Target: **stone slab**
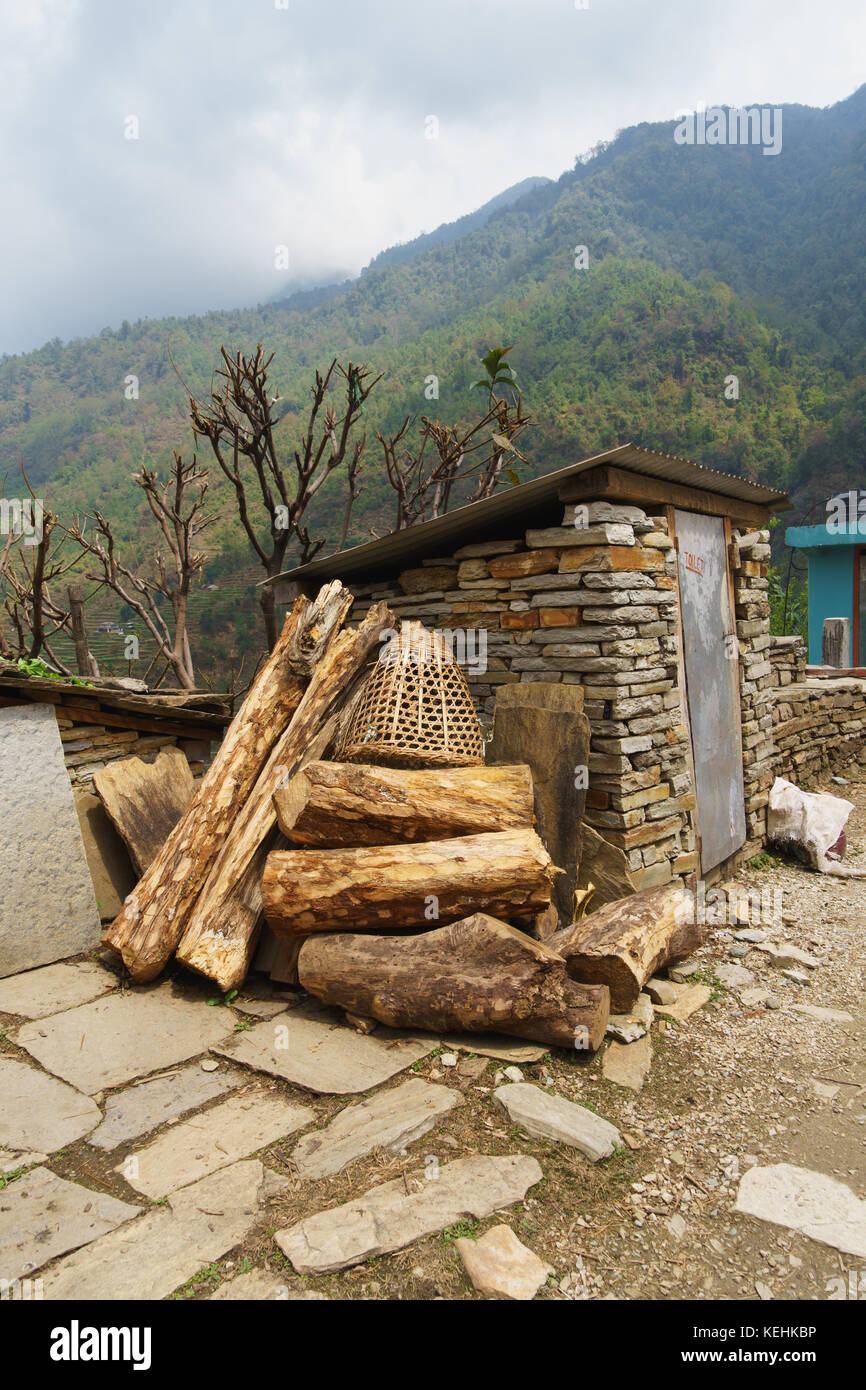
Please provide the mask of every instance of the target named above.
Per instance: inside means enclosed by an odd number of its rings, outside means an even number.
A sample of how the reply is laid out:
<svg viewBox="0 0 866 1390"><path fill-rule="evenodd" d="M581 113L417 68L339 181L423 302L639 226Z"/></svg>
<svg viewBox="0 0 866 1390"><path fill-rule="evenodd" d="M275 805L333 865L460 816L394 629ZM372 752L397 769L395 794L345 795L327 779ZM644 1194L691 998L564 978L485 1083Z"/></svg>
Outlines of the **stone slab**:
<svg viewBox="0 0 866 1390"><path fill-rule="evenodd" d="M176 992L172 983L127 990L48 1018L23 1025L15 1034L15 1041L49 1070L89 1094L115 1086L198 1055L219 1043L233 1027L234 1017L229 1010L208 1008L204 1001L191 1001Z"/></svg>
<svg viewBox="0 0 866 1390"><path fill-rule="evenodd" d="M815 957L788 942L760 944L755 948L766 956L774 967L780 969L805 967L811 970L817 969L820 963Z"/></svg>
<svg viewBox="0 0 866 1390"><path fill-rule="evenodd" d="M649 995L653 1003L657 1005L666 1004L670 1005L675 1003L678 992L677 987L669 981L659 977L653 977L646 984L644 988Z"/></svg>
<svg viewBox="0 0 866 1390"><path fill-rule="evenodd" d="M286 1008L286 999L268 998L257 999L244 997L232 1000L232 1007L247 1016L265 1020L270 1020L280 1013L284 1012Z"/></svg>
<svg viewBox="0 0 866 1390"><path fill-rule="evenodd" d="M100 921L54 710L48 703L30 706L0 709L0 804L3 808L3 832L0 838L0 978L85 952L99 945Z"/></svg>
<svg viewBox="0 0 866 1390"><path fill-rule="evenodd" d="M137 878L130 862L128 851L110 820L100 799L90 789L73 786L73 796L82 836L86 858L94 890L100 918L103 922L112 921L120 912L125 898L134 888Z"/></svg>
<svg viewBox="0 0 866 1390"><path fill-rule="evenodd" d="M97 1105L86 1095L35 1067L6 1056L0 1058L0 1144L14 1150L54 1152L88 1134L100 1122L101 1114Z"/></svg>
<svg viewBox="0 0 866 1390"><path fill-rule="evenodd" d="M202 1105L236 1088L248 1079L246 1073L224 1066L210 1074L203 1072L199 1064L193 1064L173 1072L140 1082L108 1097L105 1102L105 1118L90 1135L88 1142L98 1148L109 1150L149 1132L166 1122Z"/></svg>
<svg viewBox="0 0 866 1390"><path fill-rule="evenodd" d="M315 1119L315 1112L311 1108L294 1105L275 1093L262 1089L233 1096L204 1112L198 1113L168 1130L146 1147L127 1157L116 1169L132 1187L153 1200L189 1185L287 1136Z"/></svg>
<svg viewBox="0 0 866 1390"><path fill-rule="evenodd" d="M628 1043L636 1041L648 1032L654 1020L654 1007L649 993L641 991L630 1012L610 1014L605 1033L621 1042Z"/></svg>
<svg viewBox="0 0 866 1390"><path fill-rule="evenodd" d="M526 763L531 769L534 796L535 828L555 864L562 870L553 883L551 900L564 922L572 919L577 881L581 823L586 799L585 783L576 776L576 770L589 766L590 724L583 710L584 691L578 686L532 682L522 682L503 687L509 693L502 701L497 693L492 740L485 754L489 763Z"/></svg>
<svg viewBox="0 0 866 1390"><path fill-rule="evenodd" d="M89 961L52 964L0 980L0 1011L16 1014L29 1019L39 1018L70 1009L99 997L117 987L118 979L114 973L98 963Z"/></svg>
<svg viewBox="0 0 866 1390"><path fill-rule="evenodd" d="M302 1006L237 1035L224 1045L212 1048L216 1053L230 1060L279 1077L311 1091L326 1094L348 1094L364 1092L378 1085L429 1053L438 1044L433 1036L426 1040L407 1039L383 1030L369 1036L362 1035L342 1022L334 1023L328 1015Z"/></svg>
<svg viewBox="0 0 866 1390"><path fill-rule="evenodd" d="M713 966L714 973L719 982L728 988L737 989L747 988L755 984L755 976L751 971L740 965L723 963Z"/></svg>
<svg viewBox="0 0 866 1390"><path fill-rule="evenodd" d="M756 1007L765 1004L771 992L762 986L756 986L744 989L740 993L740 1002L748 1008Z"/></svg>
<svg viewBox="0 0 866 1390"><path fill-rule="evenodd" d="M240 1243L263 1217L267 1196L286 1186L256 1159L237 1163L169 1196L167 1206L151 1210L73 1254L63 1258L42 1277L44 1299L83 1301L110 1301L161 1300L178 1288L200 1270Z"/></svg>
<svg viewBox="0 0 866 1390"><path fill-rule="evenodd" d="M854 1023L854 1017L846 1011L820 1006L805 1004L794 1004L789 1007L795 1012L818 1021L842 1023Z"/></svg>
<svg viewBox="0 0 866 1390"><path fill-rule="evenodd" d="M311 1290L295 1290L288 1287L283 1278L265 1270L252 1270L225 1282L211 1295L209 1301L326 1301L324 1294Z"/></svg>
<svg viewBox="0 0 866 1390"><path fill-rule="evenodd" d="M442 1085L432 1085L418 1078L413 1078L386 1092L381 1092L366 1100L348 1106L324 1129L305 1135L295 1147L292 1158L301 1176L307 1178L320 1178L338 1173L350 1163L368 1154L377 1146L399 1151L428 1133L440 1117L449 1112L460 1100L459 1094Z"/></svg>
<svg viewBox="0 0 866 1390"><path fill-rule="evenodd" d="M455 1160L434 1170L429 1177L400 1178L372 1189L354 1201L320 1212L287 1229L275 1232L275 1240L299 1274L335 1271L401 1248L454 1224L468 1214L480 1220L503 1207L522 1200L529 1188L542 1179L542 1169L535 1159L515 1154L502 1157L476 1157Z"/></svg>
<svg viewBox="0 0 866 1390"><path fill-rule="evenodd" d="M579 1150L594 1163L613 1154L616 1147L623 1145L622 1135L617 1128L585 1107L553 1094L529 1083L518 1083L499 1087L493 1092L494 1099L505 1111L512 1122L519 1125L533 1136L564 1143Z"/></svg>
<svg viewBox="0 0 866 1390"><path fill-rule="evenodd" d="M658 1013L662 1016L674 1022L684 1022L712 998L712 991L707 985L688 985L680 988L675 1003L671 1005L661 1004L656 1006Z"/></svg>
<svg viewBox="0 0 866 1390"><path fill-rule="evenodd" d="M56 1257L92 1241L119 1226L138 1213L139 1208L110 1196L62 1179L44 1167L37 1167L10 1184L0 1192L0 1278L10 1280L31 1274Z"/></svg>
<svg viewBox="0 0 866 1390"><path fill-rule="evenodd" d="M500 1061L529 1064L542 1060L547 1055L548 1049L543 1046L509 1037L492 1034L448 1034L439 1038L439 1043L446 1049L466 1052Z"/></svg>
<svg viewBox="0 0 866 1390"><path fill-rule="evenodd" d="M740 1182L735 1211L802 1233L814 1240L861 1259L866 1259L866 1204L847 1185L818 1172L782 1163L765 1167L753 1167L746 1172Z"/></svg>
<svg viewBox="0 0 866 1390"><path fill-rule="evenodd" d="M48 1160L48 1155L32 1151L15 1151L0 1149L0 1176L4 1176L20 1168L45 1164Z"/></svg>
<svg viewBox="0 0 866 1390"><path fill-rule="evenodd" d="M531 1301L553 1270L519 1240L511 1228L503 1224L493 1227L478 1239L458 1238L454 1243L471 1282L477 1291L489 1297L518 1301Z"/></svg>
<svg viewBox="0 0 866 1390"><path fill-rule="evenodd" d="M610 1042L604 1053L602 1060L602 1072L605 1079L617 1084L636 1091L641 1089L649 1073L652 1060L652 1048L649 1034L631 1044L622 1044L614 1041Z"/></svg>

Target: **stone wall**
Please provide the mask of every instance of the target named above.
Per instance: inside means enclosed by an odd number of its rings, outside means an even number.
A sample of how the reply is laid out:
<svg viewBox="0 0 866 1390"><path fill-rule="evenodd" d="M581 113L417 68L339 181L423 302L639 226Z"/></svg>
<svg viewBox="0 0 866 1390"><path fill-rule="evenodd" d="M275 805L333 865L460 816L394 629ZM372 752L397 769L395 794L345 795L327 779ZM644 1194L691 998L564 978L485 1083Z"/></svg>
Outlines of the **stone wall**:
<svg viewBox="0 0 866 1390"><path fill-rule="evenodd" d="M156 734L76 722L68 718L58 716L57 721L63 746L65 764L73 786L89 786L95 773L111 762L134 755L146 762L153 762L162 747L177 746L186 753L194 779L198 780L213 757L213 746L209 740L186 739L164 733Z"/></svg>
<svg viewBox="0 0 866 1390"><path fill-rule="evenodd" d="M747 844L737 857L738 861L760 852L766 842L768 794L777 775L808 789L827 767L842 767L863 756L866 745L866 680L806 675L807 649L800 636L771 636L767 568L770 555L769 531L746 533L734 533L734 579L738 636L740 649L742 725Z"/></svg>
<svg viewBox="0 0 866 1390"><path fill-rule="evenodd" d="M385 597L399 617L418 619L430 627L451 631L483 723L490 720L499 684L522 681L564 682L583 686L591 733L586 820L626 852L636 885L646 888L698 869L690 813L694 805L687 732L681 714L676 561L665 518L636 508L597 502L581 509L565 508L562 526L527 532L524 537L466 545L451 557L425 561L390 582L351 586L357 597L352 619L361 618L373 602Z"/></svg>

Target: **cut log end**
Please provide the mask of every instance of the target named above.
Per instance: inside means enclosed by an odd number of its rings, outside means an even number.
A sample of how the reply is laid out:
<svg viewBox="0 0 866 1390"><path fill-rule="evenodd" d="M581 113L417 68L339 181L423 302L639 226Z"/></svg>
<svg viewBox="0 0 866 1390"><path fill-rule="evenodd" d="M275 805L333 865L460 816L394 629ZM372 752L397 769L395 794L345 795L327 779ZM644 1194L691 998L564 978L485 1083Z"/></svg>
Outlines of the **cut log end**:
<svg viewBox="0 0 866 1390"><path fill-rule="evenodd" d="M602 907L549 938L547 944L564 958L569 975L575 980L607 984L610 990L614 1012L627 1012L634 1004L646 981L656 972L671 963L693 953L703 943L703 930L686 913L688 900L678 882L642 892Z"/></svg>

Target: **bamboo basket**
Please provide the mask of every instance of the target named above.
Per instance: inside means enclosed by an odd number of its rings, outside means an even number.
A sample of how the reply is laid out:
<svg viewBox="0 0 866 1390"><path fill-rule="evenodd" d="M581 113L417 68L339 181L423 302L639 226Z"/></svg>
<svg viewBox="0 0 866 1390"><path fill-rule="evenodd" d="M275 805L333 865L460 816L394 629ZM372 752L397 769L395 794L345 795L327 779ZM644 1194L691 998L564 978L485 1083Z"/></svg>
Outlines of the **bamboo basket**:
<svg viewBox="0 0 866 1390"><path fill-rule="evenodd" d="M337 754L340 761L378 763L407 767L428 766L460 767L484 764L483 739L479 722L463 672L440 635L413 621L402 624L399 640L386 647L366 681Z"/></svg>

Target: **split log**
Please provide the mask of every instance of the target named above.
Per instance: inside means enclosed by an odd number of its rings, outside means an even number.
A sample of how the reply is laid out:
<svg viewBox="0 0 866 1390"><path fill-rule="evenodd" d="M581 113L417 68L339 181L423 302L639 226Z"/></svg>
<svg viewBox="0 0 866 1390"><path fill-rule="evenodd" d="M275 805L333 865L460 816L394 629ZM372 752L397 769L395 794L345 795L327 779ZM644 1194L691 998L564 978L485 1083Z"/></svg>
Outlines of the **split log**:
<svg viewBox="0 0 866 1390"><path fill-rule="evenodd" d="M234 823L274 745L286 729L303 696L309 669L345 618L353 597L336 581L322 590L314 602L300 597L286 618L280 638L225 734L218 753L203 778L185 816L179 822L102 939L120 953L134 980L147 981L158 975L176 947L195 902L229 830Z"/></svg>
<svg viewBox="0 0 866 1390"><path fill-rule="evenodd" d="M154 762L148 763L135 756L113 762L94 774L94 784L108 815L128 849L133 865L139 875L146 871L179 821L186 812L195 794L195 783L186 757L180 749L170 746L160 750Z"/></svg>
<svg viewBox="0 0 866 1390"><path fill-rule="evenodd" d="M277 851L269 854L261 887L265 916L276 936L288 936L310 932L377 930L455 921L481 909L502 917L533 917L548 905L556 871L539 837L529 828L414 844L348 849Z"/></svg>
<svg viewBox="0 0 866 1390"><path fill-rule="evenodd" d="M335 762L313 762L299 772L286 789L273 793L279 827L292 843L321 847L378 846L396 842L426 841L533 826L533 789L529 769L526 765L426 770L408 770Z"/></svg>
<svg viewBox="0 0 866 1390"><path fill-rule="evenodd" d="M298 973L302 987L329 1005L339 1005L350 1012L397 1028L421 1028L433 1032L505 1033L549 1045L582 1050L599 1048L609 1017L609 994L604 986L579 984L569 978L562 957L513 927L482 912L419 936L397 938L351 934L333 934L309 937L301 947Z"/></svg>
<svg viewBox="0 0 866 1390"><path fill-rule="evenodd" d="M629 1012L648 979L660 969L691 954L702 944L703 934L681 884L669 883L604 906L549 938L546 944L562 956L572 980L606 984L610 990L612 1010L618 1013Z"/></svg>
<svg viewBox="0 0 866 1390"><path fill-rule="evenodd" d="M225 990L238 986L247 973L262 919L261 873L277 832L273 792L288 781L309 761L320 759L334 739L346 702L351 699L355 685L362 679L368 658L394 620L386 604L378 603L358 627L337 634L317 666L289 727L278 741L215 860L210 875L193 909L177 950L177 959L189 968L208 977Z"/></svg>

